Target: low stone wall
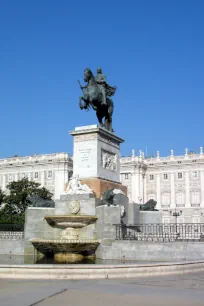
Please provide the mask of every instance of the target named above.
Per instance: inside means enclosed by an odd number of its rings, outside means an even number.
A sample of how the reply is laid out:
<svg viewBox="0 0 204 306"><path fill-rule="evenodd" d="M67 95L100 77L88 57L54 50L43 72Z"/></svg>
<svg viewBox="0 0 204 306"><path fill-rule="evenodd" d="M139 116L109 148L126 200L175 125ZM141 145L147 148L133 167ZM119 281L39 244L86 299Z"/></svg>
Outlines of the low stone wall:
<svg viewBox="0 0 204 306"><path fill-rule="evenodd" d="M204 242L149 242L148 241L144 242L132 241L134 240L128 241L121 240L119 241L114 241L108 245L104 243L101 244L97 251L97 257L103 259L127 260L150 261L179 261L200 260L204 260Z"/></svg>
<svg viewBox="0 0 204 306"><path fill-rule="evenodd" d="M24 233L22 232L0 232L0 255L23 255L24 253Z"/></svg>

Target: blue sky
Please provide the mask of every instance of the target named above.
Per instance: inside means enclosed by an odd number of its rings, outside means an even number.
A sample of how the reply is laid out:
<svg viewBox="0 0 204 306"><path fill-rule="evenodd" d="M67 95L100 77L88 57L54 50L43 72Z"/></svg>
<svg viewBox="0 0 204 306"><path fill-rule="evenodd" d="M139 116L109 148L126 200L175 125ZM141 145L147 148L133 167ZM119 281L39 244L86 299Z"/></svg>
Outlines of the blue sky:
<svg viewBox="0 0 204 306"><path fill-rule="evenodd" d="M177 155L183 154L186 146L190 150L199 151L199 147L204 144L203 134L204 92L204 1L173 0L169 1L157 0L97 1L87 0L69 1L37 0L33 1L15 0L6 1L0 0L0 93L1 109L0 132L1 142L0 157L8 157L15 154L26 155L64 151L72 153L72 137L68 135L68 131L73 130L75 126L97 124L95 113L82 111L78 108L78 99L81 93L77 80L83 81L83 71L88 66L95 72L97 67L102 67L109 83L118 87L114 98L115 108L113 123L116 134L126 140L121 149L121 155L131 155L131 150L147 149L149 155L159 150L162 156L169 155L172 148Z"/></svg>

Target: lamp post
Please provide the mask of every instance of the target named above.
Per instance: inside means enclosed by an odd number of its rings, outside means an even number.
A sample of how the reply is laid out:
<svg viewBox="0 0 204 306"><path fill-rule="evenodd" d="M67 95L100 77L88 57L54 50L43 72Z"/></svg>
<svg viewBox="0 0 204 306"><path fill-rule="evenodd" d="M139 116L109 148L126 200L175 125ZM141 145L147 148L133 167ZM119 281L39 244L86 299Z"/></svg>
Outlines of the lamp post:
<svg viewBox="0 0 204 306"><path fill-rule="evenodd" d="M170 215L171 215L175 217L176 231L176 236L179 236L180 233L177 233L177 218L182 215L182 211L178 212L177 213L176 208L174 212L170 211Z"/></svg>

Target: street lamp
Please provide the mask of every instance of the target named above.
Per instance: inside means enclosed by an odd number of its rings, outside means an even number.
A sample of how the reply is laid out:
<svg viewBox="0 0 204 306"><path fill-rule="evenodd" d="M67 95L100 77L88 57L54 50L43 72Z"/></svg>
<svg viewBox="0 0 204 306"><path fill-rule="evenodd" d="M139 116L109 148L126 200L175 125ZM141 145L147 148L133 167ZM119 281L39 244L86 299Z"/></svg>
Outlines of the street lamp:
<svg viewBox="0 0 204 306"><path fill-rule="evenodd" d="M170 215L175 217L176 231L176 235L178 236L181 234L177 233L177 218L182 215L182 211L178 212L177 213L176 208L174 212L170 211Z"/></svg>

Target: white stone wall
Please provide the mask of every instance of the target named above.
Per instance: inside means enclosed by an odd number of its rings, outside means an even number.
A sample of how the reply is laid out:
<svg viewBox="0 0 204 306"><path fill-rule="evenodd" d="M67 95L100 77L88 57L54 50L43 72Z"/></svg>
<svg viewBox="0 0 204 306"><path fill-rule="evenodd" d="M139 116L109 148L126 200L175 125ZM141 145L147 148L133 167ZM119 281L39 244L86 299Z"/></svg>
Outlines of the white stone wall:
<svg viewBox="0 0 204 306"><path fill-rule="evenodd" d="M58 199L60 195L64 190L65 186L68 182L69 177L72 173L73 164L72 159L67 153L56 153L50 154L28 156L24 157L15 156L10 158L0 159L0 189L5 190L8 183L15 180L16 181L24 177L28 177L28 179L38 182L43 186L50 190L54 194L53 199Z"/></svg>
<svg viewBox="0 0 204 306"><path fill-rule="evenodd" d="M161 209L163 213L163 222L194 222L204 222L204 156L202 146L199 154L193 153L189 153L187 149L185 150L185 154L181 156L175 156L172 149L170 156L161 158L158 151L156 157L148 158L144 158L144 154L140 152L140 156L124 157L121 158L121 182L128 187L128 195L131 201L138 203L144 203L151 198L157 201L157 209Z"/></svg>

